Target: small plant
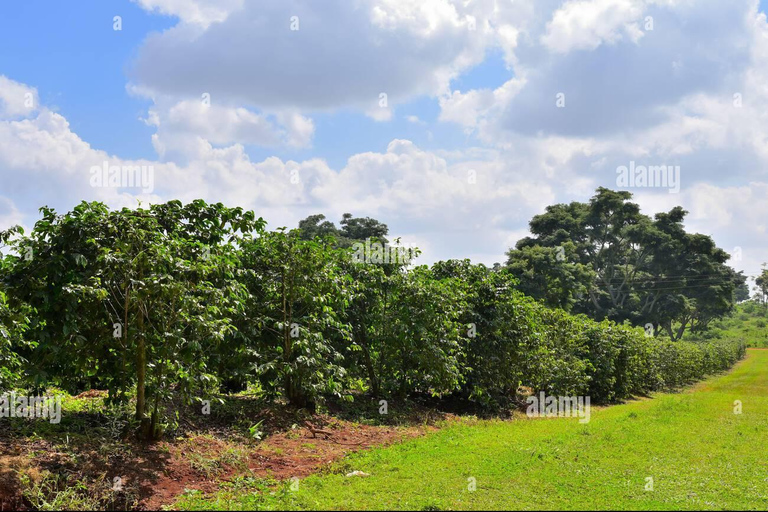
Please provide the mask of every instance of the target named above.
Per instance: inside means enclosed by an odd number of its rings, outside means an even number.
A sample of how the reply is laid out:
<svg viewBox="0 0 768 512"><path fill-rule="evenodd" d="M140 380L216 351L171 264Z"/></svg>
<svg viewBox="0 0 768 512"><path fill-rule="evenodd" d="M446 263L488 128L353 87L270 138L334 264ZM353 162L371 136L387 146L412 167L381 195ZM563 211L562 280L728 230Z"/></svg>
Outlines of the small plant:
<svg viewBox="0 0 768 512"><path fill-rule="evenodd" d="M197 453L188 454L189 463L193 470L203 475L207 478L217 475L221 472L221 464L218 459L207 457L204 455Z"/></svg>
<svg viewBox="0 0 768 512"><path fill-rule="evenodd" d="M236 467L242 469L247 469L247 465L245 462L247 459L247 455L244 450L237 448L228 448L220 455L219 460L221 464L232 467Z"/></svg>
<svg viewBox="0 0 768 512"><path fill-rule="evenodd" d="M119 505L115 501L116 497L109 484L104 478L98 479L89 483L84 480L74 480L64 475L47 472L43 472L39 479L33 479L28 473L20 473L19 478L23 496L32 506L36 510L46 511L65 510L95 510L112 509ZM123 491L119 504L120 508L130 509L136 505L136 496L130 492Z"/></svg>
<svg viewBox="0 0 768 512"><path fill-rule="evenodd" d="M261 429L264 420L260 420L260 421L253 425L248 429L250 437L256 440L262 440L264 432Z"/></svg>

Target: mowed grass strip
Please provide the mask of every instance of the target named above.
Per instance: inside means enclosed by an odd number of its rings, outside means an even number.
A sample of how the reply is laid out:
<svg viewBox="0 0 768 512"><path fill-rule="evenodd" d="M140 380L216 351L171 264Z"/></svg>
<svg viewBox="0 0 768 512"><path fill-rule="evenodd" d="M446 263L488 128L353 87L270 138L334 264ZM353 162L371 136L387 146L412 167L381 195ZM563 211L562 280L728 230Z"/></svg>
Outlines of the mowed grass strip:
<svg viewBox="0 0 768 512"><path fill-rule="evenodd" d="M369 477L347 477L343 474L315 475L299 482L297 490L290 490L287 484L276 492L241 484L224 488L216 496L205 498L198 493L179 500L180 508L275 509L412 509L416 510L481 509L738 509L768 510L768 350L753 350L730 373L710 379L676 394L658 394L651 398L606 408L592 408L590 423L581 425L576 418L522 419L511 421L485 421L472 424L455 424L429 436L390 447L349 456L345 469L367 472ZM741 414L736 414L736 400L741 402Z"/></svg>

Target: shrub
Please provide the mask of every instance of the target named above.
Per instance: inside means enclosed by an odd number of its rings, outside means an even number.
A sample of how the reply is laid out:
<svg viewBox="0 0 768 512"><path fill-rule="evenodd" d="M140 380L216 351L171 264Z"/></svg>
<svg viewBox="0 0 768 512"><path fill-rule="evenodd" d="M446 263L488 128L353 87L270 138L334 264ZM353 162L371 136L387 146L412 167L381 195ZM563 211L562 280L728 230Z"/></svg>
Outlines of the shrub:
<svg viewBox="0 0 768 512"><path fill-rule="evenodd" d="M549 394L566 396L587 394L589 386L588 370L590 366L589 361L579 357L587 343L584 328L585 320L568 314L561 310L549 309L537 303L536 312L539 316L541 325L540 336L533 338L540 342L534 347L524 347L528 350L523 352L525 361L524 382L535 389L544 391Z"/></svg>
<svg viewBox="0 0 768 512"><path fill-rule="evenodd" d="M24 307L12 308L8 303L6 294L0 291L0 391L14 387L20 380L24 360L19 352L25 343L23 336L28 327L28 308Z"/></svg>

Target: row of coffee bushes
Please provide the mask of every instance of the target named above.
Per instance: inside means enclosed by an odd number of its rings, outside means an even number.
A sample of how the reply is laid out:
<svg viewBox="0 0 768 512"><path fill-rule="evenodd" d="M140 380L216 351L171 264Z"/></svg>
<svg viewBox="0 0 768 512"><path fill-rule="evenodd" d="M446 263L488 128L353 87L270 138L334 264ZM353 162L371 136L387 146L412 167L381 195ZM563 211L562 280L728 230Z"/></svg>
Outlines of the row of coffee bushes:
<svg viewBox="0 0 768 512"><path fill-rule="evenodd" d="M592 401L606 403L653 391L672 389L691 383L708 375L728 369L745 355L746 345L740 341L681 342L647 336L645 330L607 321L597 322L584 316L574 316L563 311L548 308L515 290L514 281L502 272L493 272L481 265L473 265L467 260L436 263L431 270L436 279L458 279L462 284L461 293L466 307L461 317L462 324L471 326L470 335L461 341L462 377L459 392L470 399L492 406L502 405L513 397L519 385L556 395L589 395Z"/></svg>
<svg viewBox="0 0 768 512"><path fill-rule="evenodd" d="M136 210L111 210L101 203L83 203L64 216L44 207L43 217L28 235L18 230L0 233L0 241L11 249L0 260L0 350L4 370L1 383L40 387L51 384L75 393L89 388L108 389L114 401L136 398L136 416L157 422L159 413L174 397L205 398L225 387L239 390L252 383L267 395L307 408L328 395L348 396L361 389L374 396L453 395L493 408L507 404L521 385L558 395L589 395L594 402L613 402L639 393L679 386L732 366L744 353L744 346L736 342L682 343L646 337L644 331L546 308L515 289L516 282L508 274L466 261L443 261L428 267L370 257L359 249L337 248L332 240L303 241L296 231L265 231L265 222L246 210L198 201L185 205L174 201Z"/></svg>

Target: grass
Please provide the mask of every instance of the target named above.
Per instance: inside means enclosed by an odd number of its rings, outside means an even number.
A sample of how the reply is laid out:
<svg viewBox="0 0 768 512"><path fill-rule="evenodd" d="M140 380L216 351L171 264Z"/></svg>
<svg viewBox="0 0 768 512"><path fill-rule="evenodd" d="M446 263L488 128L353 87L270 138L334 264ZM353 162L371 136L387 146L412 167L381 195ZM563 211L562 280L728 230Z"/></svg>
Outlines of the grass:
<svg viewBox="0 0 768 512"><path fill-rule="evenodd" d="M328 472L299 481L267 486L262 481L225 484L213 497L197 493L182 496L176 506L182 509L402 509L425 510L470 509L739 509L768 510L768 350L749 350L748 357L726 375L714 377L677 394L663 394L617 406L592 410L590 423L582 424L571 418L526 419L455 424L426 437L389 447L352 455L343 461L343 471ZM370 477L345 477L346 469L368 472ZM736 400L741 402L742 414L736 414Z"/></svg>
<svg viewBox="0 0 768 512"><path fill-rule="evenodd" d="M735 312L730 315L712 322L708 331L699 335L686 335L686 339L708 338L719 339L742 339L748 342L748 346L762 348L768 348L768 307L751 301L737 305Z"/></svg>
<svg viewBox="0 0 768 512"><path fill-rule="evenodd" d="M227 447L222 449L217 453L212 454L200 453L189 450L186 455L192 469L204 475L209 478L223 472L226 466L241 469L247 469L247 452L241 448L235 447ZM195 439L195 443L205 442L205 435Z"/></svg>
<svg viewBox="0 0 768 512"><path fill-rule="evenodd" d="M102 478L98 485L88 484L82 481L45 472L40 479L34 481L26 475L21 475L21 482L24 487L24 496L34 510L46 511L69 510L101 510L107 507L111 509L116 508L109 482Z"/></svg>

